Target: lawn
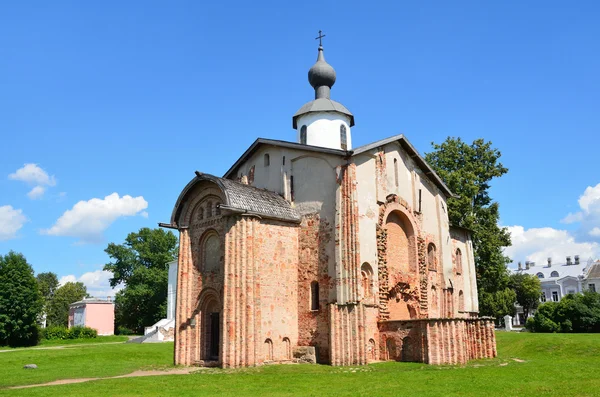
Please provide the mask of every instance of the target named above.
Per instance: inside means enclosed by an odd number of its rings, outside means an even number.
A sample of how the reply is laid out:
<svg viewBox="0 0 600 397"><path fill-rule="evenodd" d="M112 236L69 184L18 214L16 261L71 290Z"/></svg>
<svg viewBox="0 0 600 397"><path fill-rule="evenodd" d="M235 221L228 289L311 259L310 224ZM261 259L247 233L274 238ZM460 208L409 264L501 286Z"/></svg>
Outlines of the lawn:
<svg viewBox="0 0 600 397"><path fill-rule="evenodd" d="M22 396L71 395L101 396L176 395L215 396L250 396L263 395L286 396L553 396L600 396L600 334L557 334L497 333L499 358L469 363L465 366L431 366L414 363L382 363L361 367L334 367L318 365L277 365L239 370L206 369L194 374L104 380L85 383L18 390L0 391L0 395ZM124 344L89 347L74 347L62 350L30 351L36 356L16 357L24 352L0 353L0 380L4 385L32 383L70 377L106 376L110 373L122 373L153 364L160 366L169 365L172 355L172 344L135 345ZM26 361L36 362L41 368L30 372L20 368ZM60 355L68 353L69 357Z"/></svg>

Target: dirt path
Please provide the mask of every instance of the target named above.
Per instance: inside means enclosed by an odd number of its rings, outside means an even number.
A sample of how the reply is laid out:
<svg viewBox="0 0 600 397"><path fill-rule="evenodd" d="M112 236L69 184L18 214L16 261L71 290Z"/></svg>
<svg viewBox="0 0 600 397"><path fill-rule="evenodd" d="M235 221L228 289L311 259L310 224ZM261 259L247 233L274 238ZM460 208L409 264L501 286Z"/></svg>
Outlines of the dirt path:
<svg viewBox="0 0 600 397"><path fill-rule="evenodd" d="M136 377L158 376L171 375L185 375L202 369L201 368L195 367L187 367L183 368L176 368L162 371L158 370L146 370L148 371L141 370L135 371L129 374L115 376L109 377L89 378L67 379L63 379L41 384L25 385L8 387L5 389L21 389L37 387L81 383L98 380L113 379Z"/></svg>
<svg viewBox="0 0 600 397"><path fill-rule="evenodd" d="M77 344L61 345L57 346L39 347L20 348L12 349L0 350L0 353L18 352L28 350L49 350L69 348L74 348L82 346L108 345L113 344L122 344L126 341L120 341L118 342L113 342L93 343Z"/></svg>

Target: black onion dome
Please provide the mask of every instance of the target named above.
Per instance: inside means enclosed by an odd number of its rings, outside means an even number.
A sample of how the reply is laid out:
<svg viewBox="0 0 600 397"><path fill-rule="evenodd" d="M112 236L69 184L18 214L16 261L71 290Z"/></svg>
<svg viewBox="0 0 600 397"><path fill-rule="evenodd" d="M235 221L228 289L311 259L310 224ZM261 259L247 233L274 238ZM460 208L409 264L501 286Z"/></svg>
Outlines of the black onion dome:
<svg viewBox="0 0 600 397"><path fill-rule="evenodd" d="M321 45L318 49L318 57L316 63L309 69L308 76L309 82L314 89L322 86L326 86L330 88L333 86L336 80L336 74L334 68L326 62L323 53L323 48Z"/></svg>

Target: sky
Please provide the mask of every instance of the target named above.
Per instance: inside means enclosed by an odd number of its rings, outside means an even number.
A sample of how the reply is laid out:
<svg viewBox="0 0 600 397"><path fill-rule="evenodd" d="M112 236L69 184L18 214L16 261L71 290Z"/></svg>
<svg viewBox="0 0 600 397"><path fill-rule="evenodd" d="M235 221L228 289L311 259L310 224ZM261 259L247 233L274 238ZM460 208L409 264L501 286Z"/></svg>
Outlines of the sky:
<svg viewBox="0 0 600 397"><path fill-rule="evenodd" d="M105 2L53 1L1 2L0 11L0 255L12 250L23 253L36 272L55 271L62 281L83 281L94 296L114 295L102 266L110 261L104 251L109 242L122 243L128 233L169 221L176 198L197 170L221 176L257 137L295 141L291 115L314 95L306 74L316 59L318 30L323 30L326 59L337 71L332 97L354 112L356 124L351 133L355 147L402 132L422 154L432 150L431 145L453 135L469 142L480 137L492 142L509 172L492 184L491 195L500 204L501 224L511 230L513 245L504 252L514 260L543 262L551 255L557 264L567 255L580 255L583 260L600 258L600 25L600 3L593 1L414 2L314 1L292 2L109 1Z"/></svg>

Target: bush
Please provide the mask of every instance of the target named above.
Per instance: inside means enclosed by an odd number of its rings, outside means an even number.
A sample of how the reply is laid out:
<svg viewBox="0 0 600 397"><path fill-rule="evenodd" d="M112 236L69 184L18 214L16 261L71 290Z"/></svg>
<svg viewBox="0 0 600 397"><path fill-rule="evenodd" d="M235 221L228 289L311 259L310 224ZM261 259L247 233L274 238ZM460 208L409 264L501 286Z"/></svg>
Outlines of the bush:
<svg viewBox="0 0 600 397"><path fill-rule="evenodd" d="M68 328L60 326L52 326L44 329L43 335L44 339L51 340L81 339L88 339L97 337L97 330L87 327L76 326L71 328Z"/></svg>
<svg viewBox="0 0 600 397"><path fill-rule="evenodd" d="M527 329L534 332L600 332L600 294L591 291L587 291L582 294L570 294L566 296L559 302L548 302L541 305L533 318L528 318L526 325Z"/></svg>
<svg viewBox="0 0 600 397"><path fill-rule="evenodd" d="M134 335L134 332L130 329L126 327L121 327L118 327L116 333L118 335L126 335L124 336L130 335Z"/></svg>

